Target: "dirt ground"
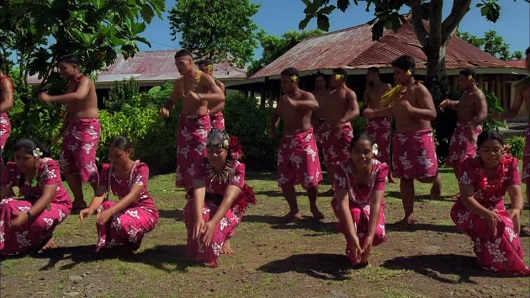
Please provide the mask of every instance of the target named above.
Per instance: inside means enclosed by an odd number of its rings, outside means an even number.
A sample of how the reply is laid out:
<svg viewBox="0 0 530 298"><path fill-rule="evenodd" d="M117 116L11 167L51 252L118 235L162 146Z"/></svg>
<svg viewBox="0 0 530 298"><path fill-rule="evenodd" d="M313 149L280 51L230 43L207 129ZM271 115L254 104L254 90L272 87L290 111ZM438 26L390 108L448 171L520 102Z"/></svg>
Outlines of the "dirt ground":
<svg viewBox="0 0 530 298"><path fill-rule="evenodd" d="M456 192L456 182L448 171L444 175L444 197L435 201L428 198L428 186L418 185L416 208L420 221L413 229L401 230L393 225L403 214L397 185L389 185L387 192L387 231L389 240L373 249L370 268L352 269L345 255L345 240L335 227L336 221L330 207L330 197L322 197L318 203L327 218L321 223L312 222L308 217L295 223L279 225L278 220L288 209L272 173L251 173L247 179L257 194L259 203L249 209L232 242L235 253L221 257L217 268L206 268L185 262L186 229L181 215L184 204L183 192L172 189L174 175L158 176L150 180L150 190L160 210L161 220L159 226L145 237L140 250L130 257L111 252L95 254L94 249L96 239L95 218L90 218L88 223L80 224L77 215L72 215L55 230L57 249L30 257L8 259L1 262L1 297L183 297L188 296L237 297L530 297L530 279L526 277L500 277L478 268L475 262L470 239L457 231L448 214L453 202L450 196ZM303 212L309 217L307 198L299 188L299 201ZM530 238L524 237L523 241L528 262ZM522 219L528 223L529 215L527 208ZM320 191L326 191L330 186L324 185Z"/></svg>

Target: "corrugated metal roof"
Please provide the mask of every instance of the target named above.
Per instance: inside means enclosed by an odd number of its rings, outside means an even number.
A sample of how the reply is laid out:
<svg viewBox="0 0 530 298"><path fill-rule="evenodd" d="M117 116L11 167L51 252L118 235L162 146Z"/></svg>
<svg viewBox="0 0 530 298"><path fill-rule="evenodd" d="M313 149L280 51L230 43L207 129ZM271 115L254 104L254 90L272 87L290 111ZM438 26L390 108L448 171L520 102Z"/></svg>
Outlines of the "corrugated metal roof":
<svg viewBox="0 0 530 298"><path fill-rule="evenodd" d="M372 41L372 26L367 24L349 28L305 39L271 63L252 76L254 78L277 76L287 67L294 67L301 71L324 69L330 69L346 66L351 69L366 68L370 66L385 67L390 67L390 62L400 56L405 54L413 56L417 62L417 69L426 68L426 56L421 50L419 42L416 37L412 23L408 23L396 32L386 29L380 41ZM446 53L446 69L473 68L513 68L514 66L487 53L455 36L449 41Z"/></svg>
<svg viewBox="0 0 530 298"><path fill-rule="evenodd" d="M525 59L522 59L518 60L510 60L506 61L506 62L514 67L521 68L525 69L526 67L526 63Z"/></svg>
<svg viewBox="0 0 530 298"><path fill-rule="evenodd" d="M125 59L120 54L115 63L108 67L108 69L99 73L97 78L96 85L100 84L111 83L132 77L140 84L144 83L154 82L173 81L180 76L175 65L174 60L175 50L166 50L162 51L150 51L138 52L133 58ZM214 65L214 76L221 80L226 80L246 78L246 71L232 66L227 62L223 62ZM28 77L28 83L40 83L36 76Z"/></svg>

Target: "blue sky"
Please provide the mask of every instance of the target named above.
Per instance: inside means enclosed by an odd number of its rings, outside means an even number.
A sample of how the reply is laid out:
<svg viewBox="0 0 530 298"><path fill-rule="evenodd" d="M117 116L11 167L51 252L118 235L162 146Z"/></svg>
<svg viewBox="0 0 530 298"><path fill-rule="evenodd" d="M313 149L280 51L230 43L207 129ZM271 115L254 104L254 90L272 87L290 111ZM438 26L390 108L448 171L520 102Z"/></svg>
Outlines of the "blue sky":
<svg viewBox="0 0 530 298"><path fill-rule="evenodd" d="M495 23L488 22L485 18L480 15L480 10L474 6L481 1L474 0L471 9L466 15L460 25L460 31L466 31L481 38L484 32L490 30L496 30L510 46L510 51L519 50L523 52L530 44L530 4L523 0L498 0L502 8L500 19ZM259 11L253 18L258 27L265 30L268 34L280 36L285 32L291 30L298 30L298 24L304 17L303 11L305 7L301 0L252 0L253 3L261 4ZM163 50L179 48L178 39L172 42L170 32L169 21L165 12L163 20L156 19L151 23L143 34L151 43L151 48L141 43L140 50ZM351 8L344 13L337 10L330 17L330 31L333 31L358 25L365 23L373 18L373 12L365 12L365 5L361 2L361 6ZM444 1L444 17L450 12L452 1ZM166 7L170 10L177 1L173 0L166 0ZM307 29L316 29L316 23L314 20L308 24ZM258 48L255 52L255 59L261 58L262 50ZM332 5L336 0L331 0Z"/></svg>

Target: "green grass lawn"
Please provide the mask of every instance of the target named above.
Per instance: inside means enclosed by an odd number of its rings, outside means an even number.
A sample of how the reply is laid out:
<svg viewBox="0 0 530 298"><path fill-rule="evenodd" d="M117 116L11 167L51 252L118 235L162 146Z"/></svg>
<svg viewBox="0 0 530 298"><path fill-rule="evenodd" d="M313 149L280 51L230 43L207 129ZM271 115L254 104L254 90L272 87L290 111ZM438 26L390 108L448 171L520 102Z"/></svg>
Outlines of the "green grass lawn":
<svg viewBox="0 0 530 298"><path fill-rule="evenodd" d="M388 241L373 249L370 268L351 269L345 256L345 241L343 235L337 232L329 197L319 198L319 205L327 218L321 223L316 223L307 218L292 224L279 224L277 220L289 210L277 185L275 172L247 172L247 182L253 187L259 203L251 207L243 219L232 242L234 254L220 257L218 268L206 268L187 262L184 256L187 232L182 217L182 209L185 204L184 191L174 189L174 175L153 176L148 187L160 211L160 223L155 230L146 235L138 252L130 257L109 253L93 253L97 237L94 216L84 224L80 223L77 215L72 215L55 230L57 249L34 256L4 260L1 265L1 297L183 297L187 296L232 297L382 297L529 297L529 279L519 277L503 278L492 275L476 267L470 239L457 231L448 214L453 203L450 197L459 191L451 170L443 168L443 197L434 201L428 197L430 185L416 184L416 209L420 224L409 230L399 230L391 224L403 216L398 184L389 184L386 197ZM301 211L306 216L310 216L308 200L301 188L297 188ZM529 252L529 238L523 238L526 256ZM526 208L522 218L528 223L529 214ZM327 190L330 186L323 183L320 192ZM85 193L88 198L93 192L87 187Z"/></svg>

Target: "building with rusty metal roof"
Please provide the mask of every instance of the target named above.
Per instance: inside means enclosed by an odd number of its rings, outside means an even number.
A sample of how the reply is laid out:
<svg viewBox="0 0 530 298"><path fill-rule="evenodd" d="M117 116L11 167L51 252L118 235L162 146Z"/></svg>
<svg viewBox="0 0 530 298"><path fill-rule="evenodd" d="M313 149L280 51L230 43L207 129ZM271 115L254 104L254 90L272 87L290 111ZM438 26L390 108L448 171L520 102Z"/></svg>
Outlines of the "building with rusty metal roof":
<svg viewBox="0 0 530 298"><path fill-rule="evenodd" d="M248 92L252 95L259 93L263 99L276 99L280 96L279 81L281 71L288 67L294 67L298 69L301 77L300 86L306 90L313 90L314 73L318 72L330 74L332 69L339 67L346 68L348 75L348 86L354 90L361 99L363 94L366 82L364 76L369 67L378 67L383 81L393 83L391 61L404 54L413 56L417 62L416 76L422 80L426 73L426 56L423 52L415 34L413 24L407 22L396 32L387 29L379 41L372 41L372 25L365 24L328 33L317 36L306 38L274 61L257 72L248 79L240 81L240 85L230 87ZM470 67L476 71L478 84L483 89L494 93L502 100L505 107L509 106L509 100L514 94L513 83L529 72L519 64L501 60L490 54L455 36L448 43L446 51L446 69L452 86L456 88L456 78L460 70Z"/></svg>

